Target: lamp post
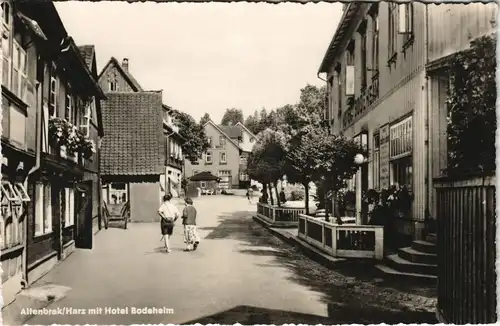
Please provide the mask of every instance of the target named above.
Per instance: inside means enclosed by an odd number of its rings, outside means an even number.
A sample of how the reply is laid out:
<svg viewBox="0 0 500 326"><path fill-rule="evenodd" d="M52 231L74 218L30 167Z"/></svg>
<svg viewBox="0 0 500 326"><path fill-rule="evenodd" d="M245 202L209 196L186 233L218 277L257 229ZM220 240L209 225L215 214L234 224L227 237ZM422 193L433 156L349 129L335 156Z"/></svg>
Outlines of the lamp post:
<svg viewBox="0 0 500 326"><path fill-rule="evenodd" d="M359 169L356 173L355 182L355 195L356 201L355 205L356 209L356 224L360 225L362 221L361 222L362 196L362 187L361 172ZM360 166L366 162L366 159L363 154L360 153L354 156L354 163L360 167Z"/></svg>

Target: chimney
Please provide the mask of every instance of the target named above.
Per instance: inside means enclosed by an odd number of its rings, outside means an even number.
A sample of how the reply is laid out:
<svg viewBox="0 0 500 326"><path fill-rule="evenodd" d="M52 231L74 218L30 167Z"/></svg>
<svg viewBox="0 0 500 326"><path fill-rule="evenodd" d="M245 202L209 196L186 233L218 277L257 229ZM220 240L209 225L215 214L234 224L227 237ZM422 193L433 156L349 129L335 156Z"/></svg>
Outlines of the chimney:
<svg viewBox="0 0 500 326"><path fill-rule="evenodd" d="M129 61L128 58L124 58L122 62L122 68L126 71L128 72L129 65Z"/></svg>

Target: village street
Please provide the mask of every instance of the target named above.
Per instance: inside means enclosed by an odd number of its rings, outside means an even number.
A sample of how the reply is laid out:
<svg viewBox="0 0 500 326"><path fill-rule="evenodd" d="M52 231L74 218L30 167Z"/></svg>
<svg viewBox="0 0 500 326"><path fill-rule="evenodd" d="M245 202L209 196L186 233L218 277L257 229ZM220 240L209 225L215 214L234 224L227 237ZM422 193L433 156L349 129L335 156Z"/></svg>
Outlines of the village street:
<svg viewBox="0 0 500 326"><path fill-rule="evenodd" d="M160 240L159 224L153 223L131 223L128 229L110 228L97 234L93 250L79 250L35 284L33 288L49 284L69 288L64 297L50 304L47 308L73 308L73 314L33 316L27 324L102 324L217 323L232 324L238 322L245 324L279 323L323 323L434 322L432 310L435 304L431 287L406 281L397 283L394 279L390 283L374 275L370 266L345 263L334 270L329 270L304 256L293 247L272 236L250 217L256 206L240 196L207 196L194 201L199 211L199 233L203 240L196 252L183 252L182 231L180 226L175 229L171 254L164 253ZM130 307L164 307L173 309L173 313L132 315ZM104 314L104 308L129 307L128 314ZM103 307L102 314L88 315L89 309ZM75 309L85 309L86 314L77 313Z"/></svg>

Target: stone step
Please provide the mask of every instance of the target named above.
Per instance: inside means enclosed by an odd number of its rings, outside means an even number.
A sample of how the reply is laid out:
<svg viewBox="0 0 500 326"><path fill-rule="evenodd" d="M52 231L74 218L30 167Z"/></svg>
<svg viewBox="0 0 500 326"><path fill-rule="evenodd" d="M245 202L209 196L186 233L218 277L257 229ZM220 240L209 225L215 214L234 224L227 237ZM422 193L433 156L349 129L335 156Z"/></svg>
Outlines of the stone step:
<svg viewBox="0 0 500 326"><path fill-rule="evenodd" d="M434 233L430 233L426 236L426 240L431 243L436 244L437 244L437 235Z"/></svg>
<svg viewBox="0 0 500 326"><path fill-rule="evenodd" d="M414 250L425 253L435 254L437 253L437 249L435 244L427 241L421 240L416 240L414 241L413 241L411 246Z"/></svg>
<svg viewBox="0 0 500 326"><path fill-rule="evenodd" d="M437 264L429 264L415 263L402 258L398 254L395 254L387 256L387 264L391 267L399 271L407 273L423 274L432 275L437 275Z"/></svg>
<svg viewBox="0 0 500 326"><path fill-rule="evenodd" d="M400 248L398 252L398 255L402 258L409 261L416 263L429 264L433 265L437 264L437 255L433 253L429 253L418 251L411 247L406 247L404 248Z"/></svg>
<svg viewBox="0 0 500 326"><path fill-rule="evenodd" d="M386 265L380 264L379 264L374 267L386 275L388 275L392 277L397 276L395 277L409 278L413 278L432 281L437 281L437 276L433 275L423 274L413 273L401 272L397 270Z"/></svg>

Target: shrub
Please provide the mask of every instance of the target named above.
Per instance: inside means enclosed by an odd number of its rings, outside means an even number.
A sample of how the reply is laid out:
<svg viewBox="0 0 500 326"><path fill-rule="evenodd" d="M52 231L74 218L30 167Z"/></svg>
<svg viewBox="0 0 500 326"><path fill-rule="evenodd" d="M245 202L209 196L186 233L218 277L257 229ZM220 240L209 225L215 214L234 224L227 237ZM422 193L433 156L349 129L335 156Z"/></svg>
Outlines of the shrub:
<svg viewBox="0 0 500 326"><path fill-rule="evenodd" d="M295 201L304 200L305 196L305 191L303 190L293 190L290 195L289 198L290 201Z"/></svg>

